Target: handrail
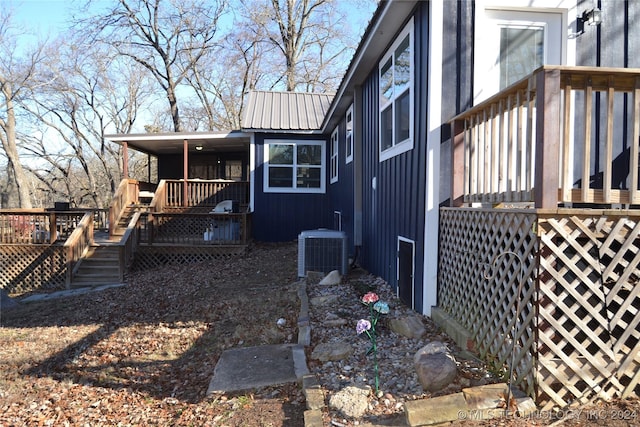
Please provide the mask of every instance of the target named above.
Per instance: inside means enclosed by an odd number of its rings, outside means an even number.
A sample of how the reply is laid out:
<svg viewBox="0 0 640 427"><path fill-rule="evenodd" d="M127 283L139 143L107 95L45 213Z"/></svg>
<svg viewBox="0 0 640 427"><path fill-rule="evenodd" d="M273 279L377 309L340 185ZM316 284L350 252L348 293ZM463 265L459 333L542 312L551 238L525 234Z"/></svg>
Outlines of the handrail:
<svg viewBox="0 0 640 427"><path fill-rule="evenodd" d="M134 259L140 240L140 219L143 214L140 212L136 212L132 217L118 245L119 249L119 280L123 282L127 270L129 269Z"/></svg>
<svg viewBox="0 0 640 427"><path fill-rule="evenodd" d="M73 275L75 273L81 259L93 243L93 231L94 217L92 212L87 212L78 225L67 240L64 245L66 256L66 286L68 290L70 288Z"/></svg>
<svg viewBox="0 0 640 427"><path fill-rule="evenodd" d="M112 199L109 210L109 232L112 236L120 216L126 206L137 201L139 192L138 187L138 181L134 179L124 178L120 183Z"/></svg>
<svg viewBox="0 0 640 427"><path fill-rule="evenodd" d="M640 69L587 67L543 66L524 79L453 118L450 122L452 126L452 206L468 203L492 204L525 202L540 208L556 208L560 203L609 204L640 204L640 192L638 181L640 126ZM629 132L617 131L624 128Z"/></svg>

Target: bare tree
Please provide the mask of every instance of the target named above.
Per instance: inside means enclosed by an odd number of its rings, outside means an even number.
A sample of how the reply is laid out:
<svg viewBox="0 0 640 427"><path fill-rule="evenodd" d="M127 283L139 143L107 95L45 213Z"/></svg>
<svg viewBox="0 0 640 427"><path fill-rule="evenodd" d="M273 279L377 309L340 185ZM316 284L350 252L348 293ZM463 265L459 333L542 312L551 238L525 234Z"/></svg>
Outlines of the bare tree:
<svg viewBox="0 0 640 427"><path fill-rule="evenodd" d="M51 47L47 57L47 66L50 73L55 76L49 84L35 87L23 107L30 113L41 130L25 137L24 149L39 159L30 170L50 193L64 196L75 205L82 206L103 207L107 205L122 176L121 149L119 145L105 143L104 136L106 128L119 133L129 133L135 122L140 108L145 106L143 99L149 99L151 90L138 64L128 64L113 60L115 53L107 50L107 46L82 44L82 40L71 40Z"/></svg>
<svg viewBox="0 0 640 427"><path fill-rule="evenodd" d="M3 8L0 12L0 63L0 142L7 159L7 186L8 190L3 196L3 206L12 207L31 208L32 206L26 175L19 156L17 140L17 104L23 95L26 87L33 78L42 59L42 51L40 46L36 48L22 58L17 58L16 39L18 35L17 30L11 23L11 14Z"/></svg>
<svg viewBox="0 0 640 427"><path fill-rule="evenodd" d="M244 0L245 14L254 32L254 38L277 48L278 55L284 63L284 67L277 67L282 71L279 78L283 81L287 92L302 89L308 91L334 91L338 85L346 62L355 45L355 36L347 22L347 7L353 2L341 2L337 0Z"/></svg>
<svg viewBox="0 0 640 427"><path fill-rule="evenodd" d="M172 118L174 131L182 130L177 91L180 84L203 56L207 54L216 43L217 24L226 4L226 0L185 0L181 1L159 0L118 0L117 5L106 13L80 21L84 32L92 33L95 40L114 47L121 56L131 59L145 68L155 79L166 95ZM89 5L101 5L97 0L89 0Z"/></svg>

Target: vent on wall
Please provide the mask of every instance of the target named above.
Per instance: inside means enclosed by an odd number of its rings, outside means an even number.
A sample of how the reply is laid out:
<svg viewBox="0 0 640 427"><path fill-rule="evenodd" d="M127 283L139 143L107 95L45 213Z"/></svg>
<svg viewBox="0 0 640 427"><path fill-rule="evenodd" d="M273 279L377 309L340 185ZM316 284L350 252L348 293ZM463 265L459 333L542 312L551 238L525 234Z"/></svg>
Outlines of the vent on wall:
<svg viewBox="0 0 640 427"><path fill-rule="evenodd" d="M328 273L334 270L338 270L342 275L346 275L348 271L347 248L347 238L345 233L341 231L318 229L318 230L302 231L298 237L298 277L305 277L308 271L314 271Z"/></svg>

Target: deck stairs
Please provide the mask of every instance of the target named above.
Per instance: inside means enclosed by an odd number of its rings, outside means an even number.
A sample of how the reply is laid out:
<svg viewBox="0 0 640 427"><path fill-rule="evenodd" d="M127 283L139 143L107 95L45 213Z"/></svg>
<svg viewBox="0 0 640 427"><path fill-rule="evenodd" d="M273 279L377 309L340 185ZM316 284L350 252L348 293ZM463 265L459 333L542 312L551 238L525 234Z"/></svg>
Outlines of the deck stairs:
<svg viewBox="0 0 640 427"><path fill-rule="evenodd" d="M131 219L136 212L148 210L149 204L132 204L125 207L117 222L112 235L108 235L108 233L94 233L94 243L82 258L77 269L73 275L71 282L71 287L93 287L108 284L116 284L124 282L120 274L120 249L118 244L124 234Z"/></svg>
<svg viewBox="0 0 640 427"><path fill-rule="evenodd" d="M71 283L71 287L92 287L107 284L122 283L122 279L120 275L120 253L118 245L100 244L95 244L90 247L80 263L78 268L74 274Z"/></svg>

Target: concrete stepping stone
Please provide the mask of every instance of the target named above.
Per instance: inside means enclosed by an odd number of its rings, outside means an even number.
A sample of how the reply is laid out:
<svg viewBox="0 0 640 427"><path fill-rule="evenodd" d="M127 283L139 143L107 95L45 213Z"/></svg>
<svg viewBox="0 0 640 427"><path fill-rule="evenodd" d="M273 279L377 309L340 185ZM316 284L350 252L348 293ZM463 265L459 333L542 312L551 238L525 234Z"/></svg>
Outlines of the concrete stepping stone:
<svg viewBox="0 0 640 427"><path fill-rule="evenodd" d="M309 374L304 353L304 347L296 344L279 344L231 349L223 352L214 370L214 374L208 388L207 395L235 391L247 390L267 386L296 382L304 375Z"/></svg>

